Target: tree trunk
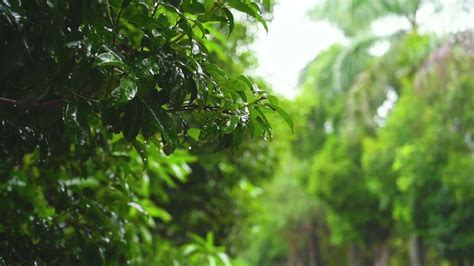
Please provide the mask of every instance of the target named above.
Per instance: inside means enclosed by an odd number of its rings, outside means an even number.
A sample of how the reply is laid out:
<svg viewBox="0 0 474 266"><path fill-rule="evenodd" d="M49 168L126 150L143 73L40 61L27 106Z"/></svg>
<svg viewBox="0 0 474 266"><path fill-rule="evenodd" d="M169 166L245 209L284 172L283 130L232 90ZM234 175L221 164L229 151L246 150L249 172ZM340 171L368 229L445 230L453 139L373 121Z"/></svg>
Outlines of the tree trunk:
<svg viewBox="0 0 474 266"><path fill-rule="evenodd" d="M389 264L390 255L389 244L389 240L387 239L376 246L375 251L375 253L374 266L388 266Z"/></svg>
<svg viewBox="0 0 474 266"><path fill-rule="evenodd" d="M413 234L410 239L410 266L424 266L425 264L425 252L423 243L422 238L414 234Z"/></svg>
<svg viewBox="0 0 474 266"><path fill-rule="evenodd" d="M289 254L287 262L287 266L294 266L296 264L297 250L296 244L294 240L292 238L290 241Z"/></svg>
<svg viewBox="0 0 474 266"><path fill-rule="evenodd" d="M348 252L348 261L347 265L350 266L361 266L361 253L359 248L355 244L351 244L349 247Z"/></svg>
<svg viewBox="0 0 474 266"><path fill-rule="evenodd" d="M289 254L287 262L287 266L301 266L303 265L302 261L302 257L300 253L299 255L298 244L298 238L294 237L292 237L290 241L290 245Z"/></svg>
<svg viewBox="0 0 474 266"><path fill-rule="evenodd" d="M308 265L311 266L322 266L322 261L320 248L320 244L319 237L316 226L313 221L311 222L308 229L309 233L308 255Z"/></svg>

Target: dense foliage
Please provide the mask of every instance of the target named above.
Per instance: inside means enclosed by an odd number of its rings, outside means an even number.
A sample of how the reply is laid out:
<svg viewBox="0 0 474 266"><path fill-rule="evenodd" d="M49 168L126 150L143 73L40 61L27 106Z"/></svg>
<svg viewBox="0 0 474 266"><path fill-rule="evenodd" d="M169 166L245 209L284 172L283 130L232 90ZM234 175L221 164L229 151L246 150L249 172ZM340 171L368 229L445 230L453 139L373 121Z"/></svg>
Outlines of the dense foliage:
<svg viewBox="0 0 474 266"><path fill-rule="evenodd" d="M249 77L257 62L248 45L254 40L257 27L267 30L274 0L104 0L98 1L0 0L0 111L0 265L235 265L240 266L269 265L378 265L472 265L474 261L474 112L474 32L451 32L441 36L421 31L418 17L422 8L431 6L435 12L442 12L446 1L396 0L319 1L309 14L313 19L329 21L343 32L347 39L320 52L299 74L299 96L292 100L274 97L264 77ZM371 32L373 24L388 18L406 22L407 27L382 37ZM388 50L376 52L382 43Z"/></svg>
<svg viewBox="0 0 474 266"><path fill-rule="evenodd" d="M253 214L242 227L250 247L242 248L237 265L471 265L474 261L472 228L474 211L472 207L474 151L473 140L474 77L473 31L461 32L441 36L420 33L416 14L426 3L442 10L442 5L436 1L382 1L325 1L317 5L310 15L317 19L326 19L342 30L349 40L343 44L335 44L323 51L305 67L300 76L301 95L294 100L284 103L295 122L295 135L288 135L287 129L276 127L276 138L271 145L279 151L280 164L275 176L252 205ZM370 34L370 26L378 19L395 16L407 21L410 29L396 31L387 37ZM378 55L373 49L382 44L389 49Z"/></svg>
<svg viewBox="0 0 474 266"><path fill-rule="evenodd" d="M249 78L220 68L213 54L216 49L226 50L215 38L233 33L234 25L234 12L241 12L266 26L261 10L270 9L270 1L256 2L235 0L223 1L140 1L118 0L94 1L12 1L0 2L0 54L2 58L0 92L0 258L2 263L75 265L124 264L176 264L229 263L223 249L217 247L209 226L194 236L171 206L167 211L164 206L179 203L171 191L185 182L192 169L194 175L212 168L202 176L214 181L212 161L200 160L206 154L225 149L235 149L244 141L272 137L266 113L275 111L291 123L274 96L270 96ZM169 242L166 237L178 230L184 230L185 240ZM206 187L205 190L228 189L231 185L219 182L217 187ZM181 197L187 206L203 203ZM192 188L197 191L181 191L182 195L200 193L198 188ZM221 162L221 166L237 164Z"/></svg>

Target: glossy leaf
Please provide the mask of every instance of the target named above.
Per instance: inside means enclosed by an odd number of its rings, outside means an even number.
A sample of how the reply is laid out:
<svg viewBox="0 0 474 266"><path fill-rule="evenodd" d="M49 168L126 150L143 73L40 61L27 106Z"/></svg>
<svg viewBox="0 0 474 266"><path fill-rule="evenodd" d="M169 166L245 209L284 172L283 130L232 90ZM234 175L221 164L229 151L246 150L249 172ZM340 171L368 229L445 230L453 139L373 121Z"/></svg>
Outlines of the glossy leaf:
<svg viewBox="0 0 474 266"><path fill-rule="evenodd" d="M173 152L176 148L178 142L177 138L176 129L171 117L167 114L163 108L154 104L143 102L144 105L149 114L152 119L152 123L158 128L162 137L164 141L169 147L168 153Z"/></svg>
<svg viewBox="0 0 474 266"><path fill-rule="evenodd" d="M226 16L227 20L227 24L229 28L229 34L233 31L234 27L234 17L232 13L229 9L226 8L224 9L223 10Z"/></svg>
<svg viewBox="0 0 474 266"><path fill-rule="evenodd" d="M238 116L232 116L226 123L224 128L224 132L226 133L230 133L230 132L234 131L238 124L240 119L239 118Z"/></svg>
<svg viewBox="0 0 474 266"><path fill-rule="evenodd" d="M83 116L85 114L81 114L80 111L77 99L73 98L65 103L63 111L63 120L66 134L73 144L83 145L86 141L88 137L88 128L84 125L80 123L80 116Z"/></svg>
<svg viewBox="0 0 474 266"><path fill-rule="evenodd" d="M132 79L128 78L122 78L120 81L120 85L113 91L111 97L112 95L113 102L112 100L113 105L120 105L133 99L137 93L138 90L137 85Z"/></svg>
<svg viewBox="0 0 474 266"><path fill-rule="evenodd" d="M115 66L123 69L127 67L126 66L122 60L117 54L110 50L108 52L102 53L98 55L95 61L95 65L100 67L107 66Z"/></svg>
<svg viewBox="0 0 474 266"><path fill-rule="evenodd" d="M144 108L142 102L137 99L133 99L135 100L130 101L125 109L125 113L122 120L123 128L123 133L126 140L130 142L135 139L139 132L141 128L143 121L143 110Z"/></svg>

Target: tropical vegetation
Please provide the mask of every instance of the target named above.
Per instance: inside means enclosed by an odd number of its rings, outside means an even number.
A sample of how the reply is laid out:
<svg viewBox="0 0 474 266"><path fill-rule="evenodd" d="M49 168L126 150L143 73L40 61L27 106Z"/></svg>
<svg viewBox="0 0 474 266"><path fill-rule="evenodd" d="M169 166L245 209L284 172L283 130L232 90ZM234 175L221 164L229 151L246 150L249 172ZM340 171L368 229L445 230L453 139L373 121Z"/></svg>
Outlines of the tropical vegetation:
<svg viewBox="0 0 474 266"><path fill-rule="evenodd" d="M294 100L276 95L264 78L251 74L259 62L249 48L258 28L270 31L274 0L104 0L100 1L0 0L0 251L0 265L235 265L239 266L268 265L378 265L470 265L474 264L474 91L474 32L452 32L443 35L420 30L417 13L427 4L442 12L444 1L400 0L317 1L308 15L315 20L326 20L344 33L347 41L331 45L308 63L299 75L299 94ZM383 36L375 35L370 26L388 17L405 21L409 27ZM373 51L382 44L388 48L380 54Z"/></svg>

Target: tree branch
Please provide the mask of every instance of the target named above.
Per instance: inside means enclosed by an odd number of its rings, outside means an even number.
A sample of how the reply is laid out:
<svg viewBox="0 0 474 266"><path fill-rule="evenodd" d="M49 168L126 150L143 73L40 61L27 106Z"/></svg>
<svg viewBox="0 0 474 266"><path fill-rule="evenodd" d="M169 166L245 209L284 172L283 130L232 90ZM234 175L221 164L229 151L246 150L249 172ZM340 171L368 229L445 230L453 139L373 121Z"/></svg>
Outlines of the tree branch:
<svg viewBox="0 0 474 266"><path fill-rule="evenodd" d="M0 97L0 104L7 105L16 105L19 103L15 100L14 100L6 98Z"/></svg>
<svg viewBox="0 0 474 266"><path fill-rule="evenodd" d="M222 112L230 115L235 114L235 111L233 110L225 109L218 106L202 106L195 104L188 104L190 105L185 105L175 108L171 108L166 111L171 112L182 112L200 110L216 112Z"/></svg>
<svg viewBox="0 0 474 266"><path fill-rule="evenodd" d="M124 8L122 5L118 13L117 17L115 21L115 24L113 26L113 44L115 47L116 42L116 38L118 34L118 26L121 15L124 9ZM122 1L124 2L126 0Z"/></svg>

